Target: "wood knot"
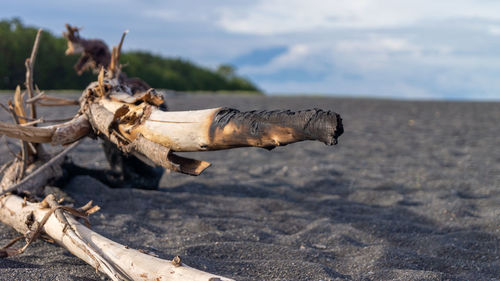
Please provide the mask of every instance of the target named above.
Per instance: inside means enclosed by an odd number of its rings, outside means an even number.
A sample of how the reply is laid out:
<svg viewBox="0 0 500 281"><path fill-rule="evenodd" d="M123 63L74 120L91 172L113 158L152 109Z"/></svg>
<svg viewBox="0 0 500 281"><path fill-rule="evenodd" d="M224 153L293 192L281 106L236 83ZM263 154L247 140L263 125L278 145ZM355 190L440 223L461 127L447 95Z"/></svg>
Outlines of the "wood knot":
<svg viewBox="0 0 500 281"><path fill-rule="evenodd" d="M25 226L26 225L28 229L32 229L31 228L35 222L35 218L33 212L30 212L26 218L25 222Z"/></svg>
<svg viewBox="0 0 500 281"><path fill-rule="evenodd" d="M172 261L172 264L177 267L179 267L183 264L182 263L180 256L175 256Z"/></svg>

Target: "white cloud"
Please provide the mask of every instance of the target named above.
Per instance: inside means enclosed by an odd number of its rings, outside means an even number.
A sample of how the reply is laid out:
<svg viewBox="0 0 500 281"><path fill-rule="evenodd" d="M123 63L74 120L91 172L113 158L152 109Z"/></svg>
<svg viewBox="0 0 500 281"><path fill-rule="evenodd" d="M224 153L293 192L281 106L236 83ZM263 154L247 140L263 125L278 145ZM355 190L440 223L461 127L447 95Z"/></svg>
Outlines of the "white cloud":
<svg viewBox="0 0 500 281"><path fill-rule="evenodd" d="M401 97L451 97L500 98L500 52L500 1L486 0L371 0L223 0L215 1L187 0L172 0L147 2L135 0L124 0L125 4L117 6L118 0L101 4L104 9L94 9L90 13L81 2L69 3L52 0L41 3L18 0L0 10L0 16L6 19L18 14L28 23L49 28L59 35L66 21L84 27L84 37L103 38L110 44L115 44L123 30L131 29L124 49L142 49L170 56L179 56L211 68L256 50L286 45L287 50L264 65L242 65L238 72L251 78L266 92L336 93ZM127 9L115 9L119 6Z"/></svg>
<svg viewBox="0 0 500 281"><path fill-rule="evenodd" d="M148 9L143 11L142 10L142 15L147 18L151 17L160 19L166 21L178 21L183 19L183 18L179 12L179 11L171 9Z"/></svg>
<svg viewBox="0 0 500 281"><path fill-rule="evenodd" d="M332 62L332 59L329 55L331 49L322 45L306 44L294 44L289 47L287 51L271 60L271 61L264 65L250 66L245 66L240 69L240 72L249 75L255 74L260 75L272 74L284 70L295 70L300 69L307 72L318 73L328 71L325 67L325 63L328 64Z"/></svg>
<svg viewBox="0 0 500 281"><path fill-rule="evenodd" d="M488 28L488 32L493 35L498 36L500 36L500 25L491 25L486 28Z"/></svg>
<svg viewBox="0 0 500 281"><path fill-rule="evenodd" d="M340 52L351 52L349 53L358 52L410 52L416 54L421 50L421 48L411 43L406 39L402 38L390 37L373 36L369 36L363 39L349 40L339 40L336 44L336 50Z"/></svg>
<svg viewBox="0 0 500 281"><path fill-rule="evenodd" d="M469 19L500 20L500 1L492 1L444 0L440 1L430 0L410 1L390 0L333 0L329 1L319 0L260 0L253 5L244 9L236 9L230 6L219 7L220 18L218 23L221 27L230 32L266 35L312 31L319 29L342 28L358 28L365 29L398 27L410 25L422 21L442 21L452 19Z"/></svg>
<svg viewBox="0 0 500 281"><path fill-rule="evenodd" d="M327 73L337 71L347 72L352 74L356 73L370 76L370 72L379 71L390 68L395 64L395 60L394 56L398 55L400 60L422 63L430 60L429 55L425 55L426 52L431 53L435 56L448 54L452 48L445 46L421 46L403 37L389 36L377 34L371 34L360 38L350 39L334 39L323 41L306 43L292 44L287 51L264 65L243 67L239 70L246 74L268 74L282 70L291 69L301 69L313 73Z"/></svg>
<svg viewBox="0 0 500 281"><path fill-rule="evenodd" d="M311 51L310 47L304 44L297 44L299 45L294 45L290 47L286 52L275 58L265 67L269 70L277 70L292 67L303 66L305 61L307 61L308 57L311 55Z"/></svg>

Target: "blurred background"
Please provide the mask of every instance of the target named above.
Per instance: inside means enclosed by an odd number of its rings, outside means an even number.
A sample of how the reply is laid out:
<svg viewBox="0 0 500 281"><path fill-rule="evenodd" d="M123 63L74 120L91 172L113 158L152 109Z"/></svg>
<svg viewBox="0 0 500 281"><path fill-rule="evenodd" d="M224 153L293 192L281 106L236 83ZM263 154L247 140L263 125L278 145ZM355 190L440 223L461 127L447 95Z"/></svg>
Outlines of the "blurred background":
<svg viewBox="0 0 500 281"><path fill-rule="evenodd" d="M297 0L177 1L44 1L3 1L0 11L0 89L12 89L24 80L24 59L29 56L34 36L34 28L40 27L54 36L44 35L37 64L36 81L42 89L83 89L95 76L90 72L78 78L72 68L78 57L64 57L65 41L61 37L66 22L82 28L81 37L102 39L110 46L117 44L123 31L130 30L125 42L122 62L128 66L123 70L131 76L140 76L154 87L185 91L196 91L200 90L261 91L269 95L315 95L395 98L400 99L479 100L500 100L500 2L487 0L468 1L462 0L418 0L399 1L389 0L327 1L315 0L301 1Z"/></svg>

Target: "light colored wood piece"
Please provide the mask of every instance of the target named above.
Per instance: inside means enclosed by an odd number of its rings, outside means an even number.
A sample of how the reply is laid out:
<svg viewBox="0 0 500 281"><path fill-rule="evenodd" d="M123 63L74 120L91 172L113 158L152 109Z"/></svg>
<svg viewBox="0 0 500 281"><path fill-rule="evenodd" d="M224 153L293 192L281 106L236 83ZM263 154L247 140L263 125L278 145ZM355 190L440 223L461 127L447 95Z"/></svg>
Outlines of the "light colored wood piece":
<svg viewBox="0 0 500 281"><path fill-rule="evenodd" d="M47 221L42 230L57 243L69 250L73 254L100 271L106 274L113 280L151 280L174 281L178 280L209 281L229 281L230 279L198 270L183 264L177 266L169 260L164 260L138 251L115 242L91 230L76 220L70 214L62 213L68 223L62 222L53 214ZM0 199L0 221L15 228L19 232L24 233L28 231L26 220L32 214L38 223L52 209L43 207L42 203L30 203L15 195L8 195Z"/></svg>

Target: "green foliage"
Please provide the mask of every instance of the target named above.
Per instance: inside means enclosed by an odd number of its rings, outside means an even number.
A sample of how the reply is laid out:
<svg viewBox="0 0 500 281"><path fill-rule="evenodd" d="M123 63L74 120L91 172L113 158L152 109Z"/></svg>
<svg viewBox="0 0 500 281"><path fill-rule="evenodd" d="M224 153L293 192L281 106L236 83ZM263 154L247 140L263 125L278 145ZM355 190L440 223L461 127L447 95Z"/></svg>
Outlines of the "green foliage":
<svg viewBox="0 0 500 281"><path fill-rule="evenodd" d="M252 82L235 74L235 70L232 66L222 65L215 71L200 67L186 60L167 58L141 51L124 52L121 57L121 63L125 65L123 70L130 77L139 77L155 88L163 88L180 91L243 91L258 92L259 90ZM83 89L92 81L96 80L96 75L89 71L79 77L72 67L78 61L78 56L65 56L66 42L64 38L55 36L47 32L43 32L35 66L35 82L42 89ZM25 70L24 61L30 56L32 47L37 30L36 28L24 26L19 19L0 20L0 89L13 89L18 85L23 83L25 79Z"/></svg>
<svg viewBox="0 0 500 281"><path fill-rule="evenodd" d="M42 34L34 71L35 82L41 89L83 89L96 77L91 73L86 73L79 77L72 68L77 58L65 56L66 43L65 39L54 36L46 31ZM8 21L0 21L0 89L13 89L18 85L23 84L25 79L25 60L30 56L37 29L22 25L19 19L15 19Z"/></svg>

